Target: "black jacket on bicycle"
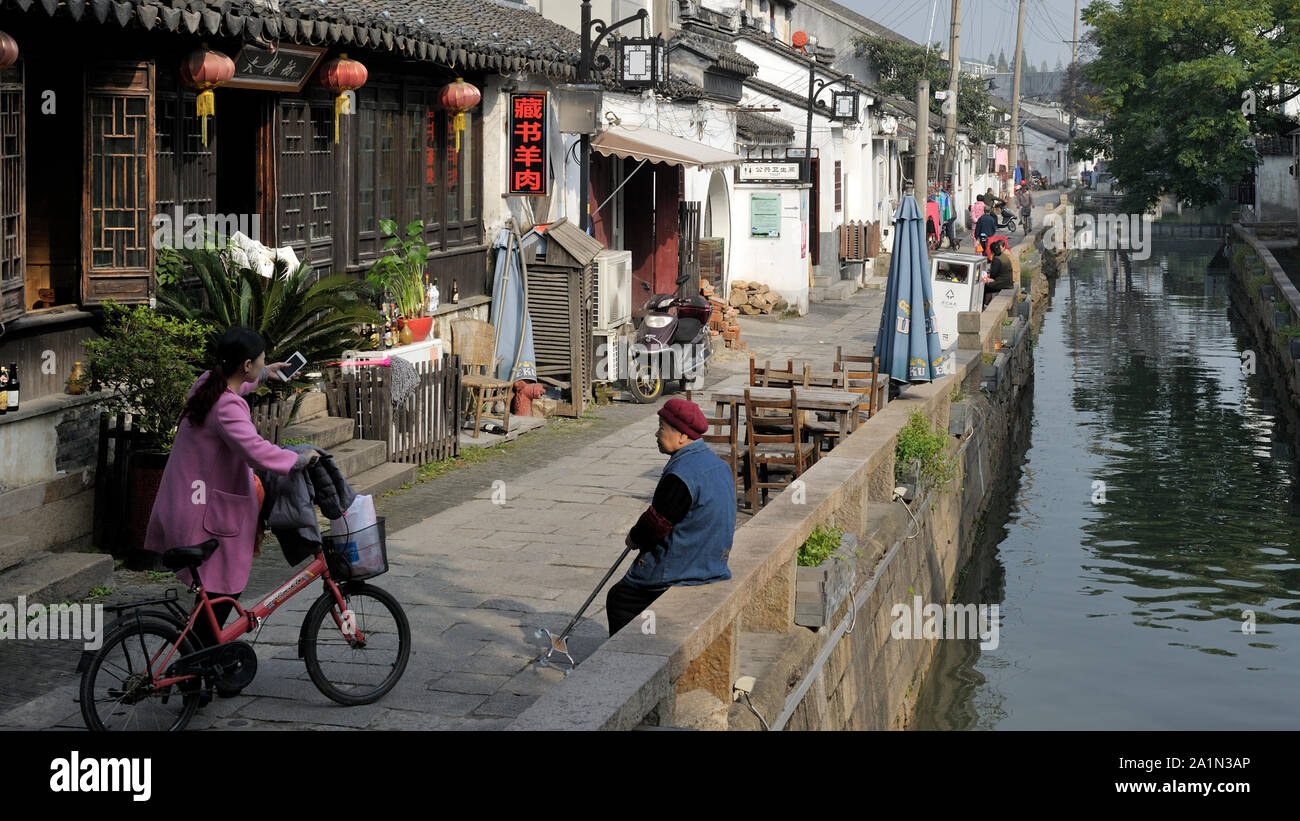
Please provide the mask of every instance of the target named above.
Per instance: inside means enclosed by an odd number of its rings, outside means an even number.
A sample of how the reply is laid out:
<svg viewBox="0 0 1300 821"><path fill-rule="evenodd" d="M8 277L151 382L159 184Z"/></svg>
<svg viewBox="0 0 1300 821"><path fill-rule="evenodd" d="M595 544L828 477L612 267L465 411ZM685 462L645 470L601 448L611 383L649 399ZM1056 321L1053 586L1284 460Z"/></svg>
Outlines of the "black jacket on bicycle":
<svg viewBox="0 0 1300 821"><path fill-rule="evenodd" d="M285 476L258 471L266 494L261 515L278 540L289 564L294 565L317 552L322 542L317 522L316 507L329 519L340 519L355 499L355 493L330 455L310 445L299 445L289 449L321 453L320 459L313 465Z"/></svg>

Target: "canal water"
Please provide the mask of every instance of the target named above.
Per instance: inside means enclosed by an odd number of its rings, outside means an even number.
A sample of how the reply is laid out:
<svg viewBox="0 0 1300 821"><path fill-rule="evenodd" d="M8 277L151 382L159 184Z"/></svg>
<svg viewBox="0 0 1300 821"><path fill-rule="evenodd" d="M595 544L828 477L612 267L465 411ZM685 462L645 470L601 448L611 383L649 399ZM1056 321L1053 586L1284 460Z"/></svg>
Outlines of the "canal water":
<svg viewBox="0 0 1300 821"><path fill-rule="evenodd" d="M914 729L1300 729L1300 492L1291 445L1295 437L1278 411L1267 375L1243 373L1243 353L1253 345L1233 311L1226 274L1206 274L1215 241L1156 241L1149 259L1111 267L1103 251L1077 253L1056 285L1034 353L1036 376L1025 394L1014 464L986 521L985 538L960 578L954 602L1000 605L998 647L943 639L920 694Z"/></svg>

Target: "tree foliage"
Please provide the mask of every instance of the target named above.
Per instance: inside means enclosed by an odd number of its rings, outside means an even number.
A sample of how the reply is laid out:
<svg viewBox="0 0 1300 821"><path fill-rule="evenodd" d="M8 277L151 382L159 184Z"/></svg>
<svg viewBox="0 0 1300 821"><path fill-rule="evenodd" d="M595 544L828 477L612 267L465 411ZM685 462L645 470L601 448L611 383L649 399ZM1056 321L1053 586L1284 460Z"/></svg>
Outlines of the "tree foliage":
<svg viewBox="0 0 1300 821"><path fill-rule="evenodd" d="M948 89L950 64L939 57L937 44L931 48L928 56L924 47L897 42L873 35L866 35L855 39L855 51L858 58L867 60L878 70L880 77L878 87L883 93L899 95L911 100L915 98L918 80L924 76L929 82L932 91ZM978 77L960 71L957 115L958 125L967 129L971 139L978 143L992 143L995 135L989 121L990 102L986 88ZM932 97L929 101L932 123L943 123L942 103Z"/></svg>
<svg viewBox="0 0 1300 821"><path fill-rule="evenodd" d="M1096 0L1084 9L1082 20L1092 26L1098 56L1083 70L1083 78L1100 89L1098 103L1105 120L1097 132L1075 141L1076 156L1107 158L1126 197L1125 208L1148 207L1168 192L1187 205L1206 205L1219 200L1223 185L1236 182L1256 163L1255 151L1244 143L1250 133L1284 133L1294 126L1278 114L1281 104L1300 93L1300 6L1295 0L1122 0L1116 5ZM1248 90L1255 92L1257 113L1253 130L1242 112L1242 96Z"/></svg>

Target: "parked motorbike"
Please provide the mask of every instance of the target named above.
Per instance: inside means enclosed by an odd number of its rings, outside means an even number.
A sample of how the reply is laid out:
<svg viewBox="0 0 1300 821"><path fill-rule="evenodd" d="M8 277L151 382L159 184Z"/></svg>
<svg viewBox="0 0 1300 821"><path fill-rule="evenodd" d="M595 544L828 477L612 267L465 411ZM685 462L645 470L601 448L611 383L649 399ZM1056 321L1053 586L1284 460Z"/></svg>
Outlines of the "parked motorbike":
<svg viewBox="0 0 1300 821"><path fill-rule="evenodd" d="M638 403L651 403L661 395L666 381L677 380L683 392L695 384L697 389L702 388L708 361L712 354L712 338L707 325L713 307L708 299L698 294L684 297L673 294L652 294L644 305L645 314L637 327L628 382L629 391ZM683 274L676 280L679 286L688 281L688 275ZM644 281L641 286L648 292L651 288Z"/></svg>

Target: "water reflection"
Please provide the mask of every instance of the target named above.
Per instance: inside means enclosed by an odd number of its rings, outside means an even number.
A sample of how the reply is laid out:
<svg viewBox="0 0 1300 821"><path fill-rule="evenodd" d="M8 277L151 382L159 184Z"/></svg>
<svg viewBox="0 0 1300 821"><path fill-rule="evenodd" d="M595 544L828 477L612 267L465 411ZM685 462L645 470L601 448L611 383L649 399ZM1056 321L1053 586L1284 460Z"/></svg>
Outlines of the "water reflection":
<svg viewBox="0 0 1300 821"><path fill-rule="evenodd" d="M942 642L919 705L918 728L1094 728L1299 727L1300 714L1289 695L1300 675L1300 656L1288 653L1300 623L1300 494L1287 430L1262 377L1242 374L1240 323L1230 323L1231 304L1225 276L1205 273L1216 241L1157 242L1150 260L1128 262L1099 251L1072 260L1070 272L1058 283L1036 352L1036 373L1028 451L1006 490L1008 510L990 539L995 546L978 553L957 593L958 602L1001 603L1003 619L1000 648L981 654L977 643ZM1256 634L1241 631L1248 612L1253 614Z"/></svg>

